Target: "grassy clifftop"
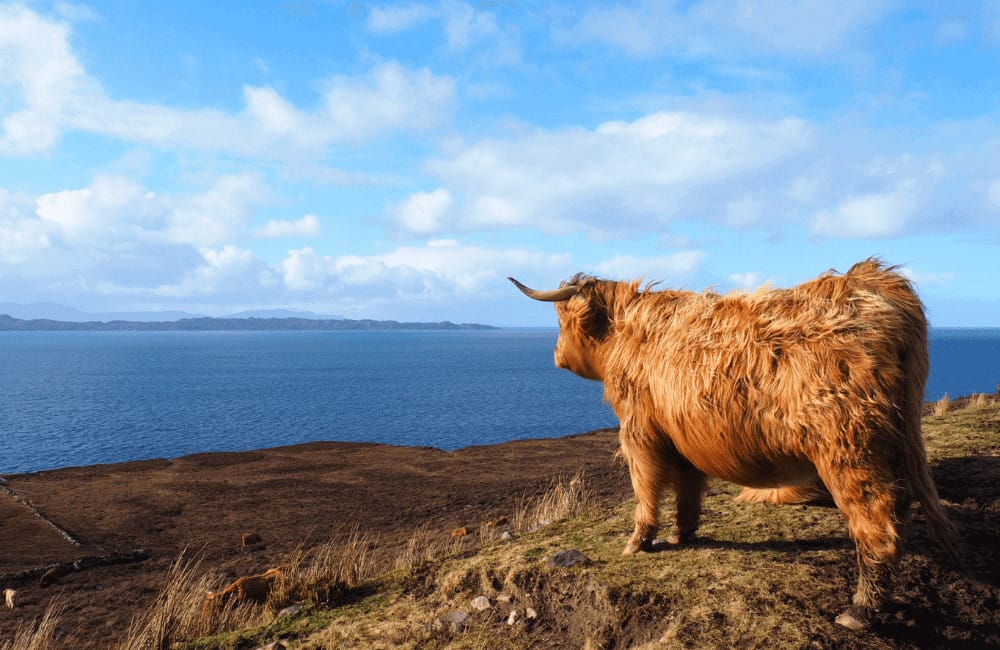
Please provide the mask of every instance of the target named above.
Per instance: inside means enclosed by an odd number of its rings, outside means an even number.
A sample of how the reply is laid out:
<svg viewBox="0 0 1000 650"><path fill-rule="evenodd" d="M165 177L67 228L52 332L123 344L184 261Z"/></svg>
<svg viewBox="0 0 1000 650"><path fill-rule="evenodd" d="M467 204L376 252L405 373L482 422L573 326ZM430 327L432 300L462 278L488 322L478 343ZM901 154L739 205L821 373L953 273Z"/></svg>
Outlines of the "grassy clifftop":
<svg viewBox="0 0 1000 650"><path fill-rule="evenodd" d="M945 566L933 551L918 505L890 598L869 632L856 635L832 622L848 602L856 581L854 549L837 509L825 505L777 506L734 502L738 487L717 481L710 482L699 539L690 546L624 557L620 554L631 528L633 502L607 507L590 498L585 476L558 483L541 501L521 502L506 519L446 539L417 530L409 543L394 549L379 548L374 540L358 534L290 558L266 605L228 608L206 623L204 592L213 585L210 570L182 562L158 609L136 624L125 647L143 647L169 636L170 647L193 649L281 647L294 648L807 648L1000 647L1000 401L980 396L928 409L923 428L935 478L948 513L962 533L967 557L962 566ZM572 550L567 567L552 560ZM277 614L289 602L302 607ZM669 495L663 505L665 514L672 509ZM216 633L220 625L237 631Z"/></svg>

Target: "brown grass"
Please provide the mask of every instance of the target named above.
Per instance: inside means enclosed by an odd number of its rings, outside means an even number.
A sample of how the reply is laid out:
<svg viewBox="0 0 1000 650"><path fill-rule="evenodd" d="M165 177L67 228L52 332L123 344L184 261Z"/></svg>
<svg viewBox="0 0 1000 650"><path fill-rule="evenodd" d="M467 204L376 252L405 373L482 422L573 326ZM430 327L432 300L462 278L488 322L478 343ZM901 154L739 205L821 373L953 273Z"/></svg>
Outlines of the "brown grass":
<svg viewBox="0 0 1000 650"><path fill-rule="evenodd" d="M38 624L25 627L18 627L11 641L0 642L0 650L52 650L63 648L64 644L57 639L57 628L64 606L61 602L53 600L44 613Z"/></svg>
<svg viewBox="0 0 1000 650"><path fill-rule="evenodd" d="M555 482L540 498L532 499L522 496L515 506L511 520L513 530L519 534L530 532L560 520L581 515L591 511L595 504L592 491L587 488L585 478L581 472L567 482L561 479Z"/></svg>
<svg viewBox="0 0 1000 650"><path fill-rule="evenodd" d="M220 630L240 629L260 624L262 620L261 608L232 601L223 605L216 611L209 613L205 610L206 597L212 586L220 582L220 577L215 571L203 569L201 559L187 557L183 551L170 567L163 586L151 607L133 620L122 642L116 646L116 650L143 650L168 648L176 641L215 633Z"/></svg>
<svg viewBox="0 0 1000 650"><path fill-rule="evenodd" d="M933 415L938 416L943 416L948 412L951 402L949 395L946 392L936 403L935 401L932 411Z"/></svg>
<svg viewBox="0 0 1000 650"><path fill-rule="evenodd" d="M273 612L293 602L305 602L324 605L337 605L343 600L348 591L371 579L381 571L372 554L373 542L367 534L361 534L356 526L345 535L308 550L298 549L283 565L284 571L274 586L267 604Z"/></svg>

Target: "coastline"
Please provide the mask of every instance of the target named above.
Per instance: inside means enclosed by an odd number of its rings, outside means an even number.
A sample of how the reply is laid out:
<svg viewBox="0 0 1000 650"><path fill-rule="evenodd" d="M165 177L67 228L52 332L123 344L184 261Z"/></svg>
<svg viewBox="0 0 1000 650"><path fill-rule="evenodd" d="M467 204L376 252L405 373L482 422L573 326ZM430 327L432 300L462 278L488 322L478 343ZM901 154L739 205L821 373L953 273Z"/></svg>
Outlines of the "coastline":
<svg viewBox="0 0 1000 650"><path fill-rule="evenodd" d="M320 543L355 529L374 538L377 552L393 553L419 529L446 539L455 528L476 526L510 512L520 498L540 496L557 480L583 472L600 502L619 503L631 494L627 469L613 458L618 442L615 428L551 439L524 440L445 451L428 447L404 447L374 443L316 442L243 452L208 452L179 457L64 468L4 476L11 494L0 494L0 517L4 522L0 558L0 583L21 592L23 605L14 611L0 610L0 624L6 629L40 616L53 594L76 604L65 618L66 629L88 628L85 647L107 647L128 624L131 616L152 601L171 563L184 551L235 577L259 571L282 561L298 548ZM148 553L148 559L127 564L110 564L71 572L45 588L31 572L18 580L15 574L55 564L141 551ZM73 545L24 506L29 504L80 543ZM264 542L250 550L241 544L243 534L258 533Z"/></svg>

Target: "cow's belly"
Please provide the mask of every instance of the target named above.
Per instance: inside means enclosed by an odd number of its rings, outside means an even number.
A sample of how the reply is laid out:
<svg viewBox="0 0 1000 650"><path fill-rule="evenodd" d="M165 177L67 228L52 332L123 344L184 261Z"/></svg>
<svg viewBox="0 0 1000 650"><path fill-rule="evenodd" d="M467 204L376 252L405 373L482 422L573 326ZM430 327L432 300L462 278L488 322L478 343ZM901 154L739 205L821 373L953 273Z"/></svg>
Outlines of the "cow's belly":
<svg viewBox="0 0 1000 650"><path fill-rule="evenodd" d="M815 467L811 462L800 457L782 454L770 454L754 453L743 450L725 450L717 448L705 450L685 449L678 445L678 451L701 471L711 476L744 486L756 488L768 488L786 486L805 486L813 483L818 477Z"/></svg>

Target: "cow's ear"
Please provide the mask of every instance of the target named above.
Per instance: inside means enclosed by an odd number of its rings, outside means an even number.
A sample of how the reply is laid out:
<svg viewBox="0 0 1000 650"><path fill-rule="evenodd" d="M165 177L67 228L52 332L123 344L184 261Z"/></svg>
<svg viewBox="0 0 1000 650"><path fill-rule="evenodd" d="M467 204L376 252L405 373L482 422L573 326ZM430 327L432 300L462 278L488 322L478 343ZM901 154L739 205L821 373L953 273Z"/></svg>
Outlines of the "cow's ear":
<svg viewBox="0 0 1000 650"><path fill-rule="evenodd" d="M589 287L586 303L586 311L581 314L581 324L588 337L598 340L606 338L610 330L611 323L609 305L607 298L602 290L602 284L597 284Z"/></svg>

